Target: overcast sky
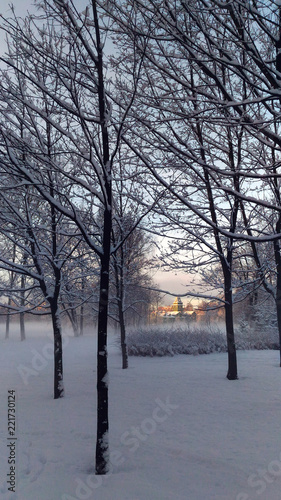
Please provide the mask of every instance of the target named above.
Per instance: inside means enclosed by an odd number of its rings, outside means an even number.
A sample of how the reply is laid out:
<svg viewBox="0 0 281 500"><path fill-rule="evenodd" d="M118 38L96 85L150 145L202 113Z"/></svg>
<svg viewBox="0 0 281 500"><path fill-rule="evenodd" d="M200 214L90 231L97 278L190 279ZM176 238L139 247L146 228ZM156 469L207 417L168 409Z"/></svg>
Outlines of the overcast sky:
<svg viewBox="0 0 281 500"><path fill-rule="evenodd" d="M9 14L10 9L10 5L14 5L16 12L21 16L25 14L28 10L32 9L33 2L29 0L15 0L11 2L12 1L5 0L1 0L1 14L5 16Z"/></svg>
<svg viewBox="0 0 281 500"><path fill-rule="evenodd" d="M28 10L30 10L30 11L35 8L33 6L32 8L33 2L26 0L16 0L12 2L8 0L1 0L0 9L0 11L1 15L5 17L9 17L11 13L11 7L9 6L14 5L17 15L23 17L27 14ZM5 50L5 35L1 29L0 31L0 51L2 54Z"/></svg>
<svg viewBox="0 0 281 500"><path fill-rule="evenodd" d="M33 11L34 9L34 1L32 0L16 0L12 1L6 0L1 0L1 6L0 8L1 14L6 15L9 11L9 7L11 4L14 5L16 12L21 16L27 13L27 11ZM86 3L90 3L86 0L75 0L75 5L77 5L81 4L82 6L88 4Z"/></svg>

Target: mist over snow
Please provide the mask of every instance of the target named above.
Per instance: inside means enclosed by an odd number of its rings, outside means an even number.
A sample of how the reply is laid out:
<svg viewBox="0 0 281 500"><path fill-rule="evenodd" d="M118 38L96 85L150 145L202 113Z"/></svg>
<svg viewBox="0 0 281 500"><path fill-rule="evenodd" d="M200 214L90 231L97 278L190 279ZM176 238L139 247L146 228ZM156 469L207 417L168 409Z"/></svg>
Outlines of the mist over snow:
<svg viewBox="0 0 281 500"><path fill-rule="evenodd" d="M239 381L226 380L227 353L217 353L199 356L181 355L170 357L129 357L129 370L121 370L121 358L116 336L110 335L109 350L110 432L111 471L108 476L94 476L96 404L96 335L89 333L82 337L75 338L64 333L64 366L65 398L53 401L53 365L51 351L52 341L43 323L27 324L27 340L21 343L14 324L10 340L4 340L4 324L0 330L0 364L1 386L0 409L1 418L0 491L2 500L187 500L269 500L280 500L281 472L281 453L280 436L281 405L280 369L278 365L278 351L238 351ZM7 397L9 389L16 391L16 484L15 493L7 491L8 456Z"/></svg>

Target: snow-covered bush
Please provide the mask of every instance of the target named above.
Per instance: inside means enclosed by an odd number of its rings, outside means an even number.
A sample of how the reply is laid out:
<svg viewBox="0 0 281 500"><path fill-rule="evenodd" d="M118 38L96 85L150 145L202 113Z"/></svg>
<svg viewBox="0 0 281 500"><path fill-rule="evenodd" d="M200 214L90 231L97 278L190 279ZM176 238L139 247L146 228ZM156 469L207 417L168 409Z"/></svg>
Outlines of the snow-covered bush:
<svg viewBox="0 0 281 500"><path fill-rule="evenodd" d="M216 327L210 327L206 325L195 326L180 326L174 325L169 327L157 326L141 327L137 329L130 331L127 336L127 344L129 356L172 356L178 354L208 354L214 352L227 352L226 336L223 329ZM278 335L276 330L266 328L257 330L238 328L236 332L236 343L237 349L278 349Z"/></svg>

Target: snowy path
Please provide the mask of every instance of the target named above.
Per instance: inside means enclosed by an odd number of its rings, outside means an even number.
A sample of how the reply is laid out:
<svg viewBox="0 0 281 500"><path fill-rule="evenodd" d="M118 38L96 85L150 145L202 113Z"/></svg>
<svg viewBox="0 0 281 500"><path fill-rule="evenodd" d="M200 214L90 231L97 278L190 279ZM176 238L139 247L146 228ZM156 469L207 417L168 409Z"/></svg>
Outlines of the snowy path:
<svg viewBox="0 0 281 500"><path fill-rule="evenodd" d="M3 500L199 500L280 500L281 496L281 370L278 366L278 353L273 351L243 351L238 353L239 380L230 382L226 378L226 355L178 356L171 358L130 358L130 367L127 371L120 368L120 354L114 347L110 347L110 441L112 468L110 476L97 477L93 475L95 436L95 338L89 335L82 338L66 338L64 353L66 395L63 400L52 400L52 383L51 340L46 337L33 338L21 343L15 337L8 341L0 340L1 397L0 402L1 475L0 496ZM16 406L16 493L7 493L8 457L7 390L16 390L17 397Z"/></svg>

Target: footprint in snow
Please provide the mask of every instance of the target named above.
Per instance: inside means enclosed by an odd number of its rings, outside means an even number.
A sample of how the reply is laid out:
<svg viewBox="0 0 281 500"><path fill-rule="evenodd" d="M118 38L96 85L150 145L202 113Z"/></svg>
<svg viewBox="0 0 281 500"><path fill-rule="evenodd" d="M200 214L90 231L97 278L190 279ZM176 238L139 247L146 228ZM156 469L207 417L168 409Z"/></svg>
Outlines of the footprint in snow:
<svg viewBox="0 0 281 500"><path fill-rule="evenodd" d="M45 465L47 461L45 456L41 453L33 453L32 447L32 443L30 442L26 451L24 451L24 455L26 455L27 459L27 464L24 470L23 471L26 475L30 475L30 482L35 482L41 474L43 472Z"/></svg>
<svg viewBox="0 0 281 500"><path fill-rule="evenodd" d="M32 466L31 473L30 482L35 482L41 474L43 471L46 463L46 459L45 456L40 453L41 454L37 454L34 458L35 458L34 463L35 461L34 468Z"/></svg>

